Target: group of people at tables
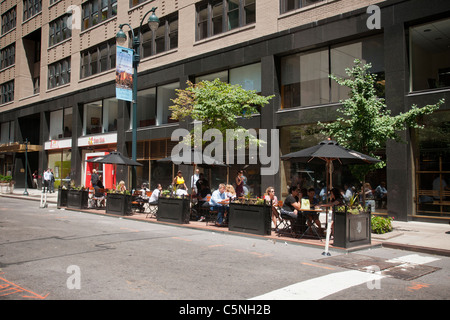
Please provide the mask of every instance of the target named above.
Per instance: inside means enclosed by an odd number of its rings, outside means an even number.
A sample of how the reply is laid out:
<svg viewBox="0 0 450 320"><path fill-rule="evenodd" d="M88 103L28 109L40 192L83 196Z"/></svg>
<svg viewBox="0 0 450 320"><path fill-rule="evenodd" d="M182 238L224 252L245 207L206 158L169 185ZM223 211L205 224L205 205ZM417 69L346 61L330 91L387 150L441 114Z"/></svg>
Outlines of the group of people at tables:
<svg viewBox="0 0 450 320"><path fill-rule="evenodd" d="M339 189L335 188L331 190L328 203L321 203L317 196L314 188L306 189L301 189L295 185L290 187L288 195L281 206L275 194L275 190L272 186L267 188L264 197L267 203L272 204L272 220L273 224L276 228L281 220L281 214L286 215L294 219L298 219L302 214L306 219L307 226L311 226L314 222L317 225L319 233L323 233L323 229L319 217L320 208L331 207L344 204L344 199ZM232 185L223 183L219 184L218 189L211 193L209 183L205 178L203 173L199 173L197 168L195 175L191 179L191 184L193 187L193 197L197 199L197 207L207 207L217 212L216 226L222 226L226 225L226 220L229 209L229 202L244 196L244 179L242 170L239 171L235 179L236 189ZM188 195L186 183L181 171L178 171L173 180L174 191L177 196ZM159 183L150 197L147 197L149 204L156 204L163 188ZM310 210L302 209L302 199L309 199ZM142 197L146 197L148 189L148 185L144 184L141 190ZM206 218L202 216L199 221L203 221Z"/></svg>

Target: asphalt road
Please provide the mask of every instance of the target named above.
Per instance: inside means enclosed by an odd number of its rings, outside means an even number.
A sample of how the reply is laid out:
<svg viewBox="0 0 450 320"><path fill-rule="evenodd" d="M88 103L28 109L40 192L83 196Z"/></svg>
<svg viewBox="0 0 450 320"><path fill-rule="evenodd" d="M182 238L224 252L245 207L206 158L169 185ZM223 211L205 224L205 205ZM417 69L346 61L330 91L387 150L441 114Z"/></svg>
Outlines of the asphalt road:
<svg viewBox="0 0 450 320"><path fill-rule="evenodd" d="M34 300L38 299L55 300L218 300L227 301L257 299L269 300L276 299L358 299L366 300L381 299L448 300L450 296L450 258L428 255L392 249L380 248L353 253L348 255L335 253L330 257L324 257L321 249L275 241L197 230L58 209L54 205L41 210L36 202L0 197L0 300ZM370 272L364 267L375 265Z"/></svg>

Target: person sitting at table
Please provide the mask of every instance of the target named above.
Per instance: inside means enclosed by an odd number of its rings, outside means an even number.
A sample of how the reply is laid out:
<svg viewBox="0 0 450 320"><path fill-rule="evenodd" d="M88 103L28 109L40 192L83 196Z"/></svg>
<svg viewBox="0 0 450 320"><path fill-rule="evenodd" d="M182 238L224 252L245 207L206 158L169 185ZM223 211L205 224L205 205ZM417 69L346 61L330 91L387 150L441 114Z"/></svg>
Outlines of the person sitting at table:
<svg viewBox="0 0 450 320"><path fill-rule="evenodd" d="M278 220L280 220L279 213L277 209L278 207L278 200L275 194L275 192L274 188L270 186L266 190L266 194L264 198L272 207L272 221L275 227L276 228L278 224Z"/></svg>
<svg viewBox="0 0 450 320"><path fill-rule="evenodd" d="M323 231L321 227L321 223L319 219L319 215L317 212L309 211L303 211L303 213L307 218L307 223L310 228L313 222L314 223L318 226L319 232L320 233L324 232ZM315 189L310 187L307 191L306 196L303 198L309 200L310 206L311 209L315 209L319 204L319 200L315 195Z"/></svg>
<svg viewBox="0 0 450 320"><path fill-rule="evenodd" d="M140 191L141 192L141 196L143 199L147 199L147 197L148 199L147 192L151 190L148 188L148 184L147 183L143 183Z"/></svg>
<svg viewBox="0 0 450 320"><path fill-rule="evenodd" d="M159 183L152 193L149 199L149 203L150 205L154 205L158 204L159 197L162 189L161 183L160 185Z"/></svg>
<svg viewBox="0 0 450 320"><path fill-rule="evenodd" d="M289 216L295 219L297 219L298 215L298 211L299 212L301 208L301 204L299 202L299 194L300 194L299 190L297 186L293 185L294 186L291 186L289 190L289 194L286 198L281 209L281 213Z"/></svg>
<svg viewBox="0 0 450 320"><path fill-rule="evenodd" d="M231 184L227 184L226 187L226 197L230 199L230 200L234 200L236 197L236 193L234 188Z"/></svg>
<svg viewBox="0 0 450 320"><path fill-rule="evenodd" d="M217 218L216 225L220 227L224 225L224 220L226 215L228 211L228 206L226 203L228 200L225 192L226 188L225 184L220 184L218 189L213 192L209 203L212 208L212 210L214 210L218 212Z"/></svg>
<svg viewBox="0 0 450 320"><path fill-rule="evenodd" d="M123 181L120 181L118 186L117 189L117 190L122 192L127 190L125 184L126 183L122 180Z"/></svg>
<svg viewBox="0 0 450 320"><path fill-rule="evenodd" d="M333 234L334 230L334 218L336 206L339 206L344 204L345 202L341 193L339 189L337 188L332 188L330 194L330 198L329 203L320 205L320 207L324 208L329 207L333 207L333 213L331 225L331 234Z"/></svg>
<svg viewBox="0 0 450 320"><path fill-rule="evenodd" d="M176 190L176 196L184 196L188 195L188 193L184 184L180 184Z"/></svg>

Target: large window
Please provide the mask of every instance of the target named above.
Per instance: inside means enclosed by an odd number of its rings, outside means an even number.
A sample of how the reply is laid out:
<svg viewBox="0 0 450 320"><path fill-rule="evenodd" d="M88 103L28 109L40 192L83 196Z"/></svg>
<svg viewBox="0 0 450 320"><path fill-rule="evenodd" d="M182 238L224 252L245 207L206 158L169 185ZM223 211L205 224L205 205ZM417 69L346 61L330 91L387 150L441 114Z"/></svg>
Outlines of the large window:
<svg viewBox="0 0 450 320"><path fill-rule="evenodd" d="M13 8L9 10L5 13L1 15L1 20L2 18L1 24L2 22L1 29L1 34L4 34L9 31L16 27L16 7L13 7Z"/></svg>
<svg viewBox="0 0 450 320"><path fill-rule="evenodd" d="M0 87L0 91L1 97L0 102L1 104L10 102L14 100L14 80L7 82L2 84Z"/></svg>
<svg viewBox="0 0 450 320"><path fill-rule="evenodd" d="M118 100L115 98L110 98L89 103L84 105L83 133L85 135L100 133L104 133L117 131L118 105Z"/></svg>
<svg viewBox="0 0 450 320"><path fill-rule="evenodd" d="M51 112L50 115L50 121L49 140L53 140L58 139L72 137L72 107L68 107L70 108L66 108Z"/></svg>
<svg viewBox="0 0 450 320"><path fill-rule="evenodd" d="M89 0L82 4L82 9L83 19L82 30L85 30L96 25L101 22L117 15L117 0Z"/></svg>
<svg viewBox="0 0 450 320"><path fill-rule="evenodd" d="M156 124L156 88L152 88L144 90L138 92L137 115L138 123L138 127L144 127L151 126Z"/></svg>
<svg viewBox="0 0 450 320"><path fill-rule="evenodd" d="M305 52L281 58L281 108L287 108L316 105L339 101L348 98L349 89L341 86L329 78L330 73L342 78L346 78L345 69L354 66L354 59L358 59L365 63L372 63L371 72L377 75L377 93L379 97L384 97L384 63L383 40L382 36L375 36L369 38L312 51Z"/></svg>
<svg viewBox="0 0 450 320"><path fill-rule="evenodd" d="M1 123L0 140L0 144L4 144L13 143L15 139L14 138L14 121L7 121L9 122L5 122Z"/></svg>
<svg viewBox="0 0 450 320"><path fill-rule="evenodd" d="M204 1L197 6L197 22L196 39L199 40L209 37L237 28L256 22L256 0L210 0L208 1Z"/></svg>
<svg viewBox="0 0 450 320"><path fill-rule="evenodd" d="M199 76L195 78L195 82L197 83L204 80L212 81L216 79L220 79L220 81L232 84L234 85L237 84L241 85L245 90L256 90L259 94L261 91L261 63L253 64L231 69L218 72L210 74Z"/></svg>
<svg viewBox="0 0 450 320"><path fill-rule="evenodd" d="M143 57L146 57L176 48L178 47L178 11L176 14L160 19L160 23L158 29L154 32L149 29L148 25L143 26L142 37L142 43Z"/></svg>
<svg viewBox="0 0 450 320"><path fill-rule="evenodd" d="M70 19L73 17L70 15L66 15L64 16L59 18L49 23L49 46L52 46L67 39L71 37L72 33L70 28L69 28L67 23L68 19Z"/></svg>
<svg viewBox="0 0 450 320"><path fill-rule="evenodd" d="M32 17L42 11L42 0L24 0L23 3L23 19L24 21L31 18Z"/></svg>
<svg viewBox="0 0 450 320"><path fill-rule="evenodd" d="M15 64L15 43L3 49L1 49L0 54L0 69L2 69Z"/></svg>
<svg viewBox="0 0 450 320"><path fill-rule="evenodd" d="M329 68L328 49L303 53L283 58L281 63L282 67L281 90L282 104L282 108L289 108L299 106L305 106L322 104L330 102L329 83Z"/></svg>
<svg viewBox="0 0 450 320"><path fill-rule="evenodd" d="M179 82L175 82L177 83L173 83L157 87L157 124L159 125L178 121L171 119L171 111L169 110L169 106L173 105L172 99L175 99L177 96L175 90L180 88Z"/></svg>
<svg viewBox="0 0 450 320"><path fill-rule="evenodd" d="M81 59L80 78L84 78L102 72L115 68L116 62L116 44L115 39L106 42L101 44L95 47L87 49L81 53Z"/></svg>
<svg viewBox="0 0 450 320"><path fill-rule="evenodd" d="M423 216L431 216L450 219L450 151L449 147L450 141L450 111L438 111L431 115L425 116L418 122L426 127L423 129L416 131L415 139L416 167L416 215Z"/></svg>
<svg viewBox="0 0 450 320"><path fill-rule="evenodd" d="M66 58L50 65L49 64L48 71L48 89L54 88L62 85L70 83L71 63L71 58Z"/></svg>
<svg viewBox="0 0 450 320"><path fill-rule="evenodd" d="M450 87L450 19L445 19L421 25L410 28L410 63L411 83L410 87L411 91L426 90L445 87Z"/></svg>
<svg viewBox="0 0 450 320"><path fill-rule="evenodd" d="M321 2L325 1L323 0L280 0L280 12L283 13L298 9L312 5Z"/></svg>

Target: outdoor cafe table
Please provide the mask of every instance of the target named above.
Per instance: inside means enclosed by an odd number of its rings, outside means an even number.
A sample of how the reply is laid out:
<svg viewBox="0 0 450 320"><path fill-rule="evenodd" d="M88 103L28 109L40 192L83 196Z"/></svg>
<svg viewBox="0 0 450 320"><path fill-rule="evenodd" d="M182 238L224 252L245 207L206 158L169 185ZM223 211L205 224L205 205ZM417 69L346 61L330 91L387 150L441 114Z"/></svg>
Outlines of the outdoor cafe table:
<svg viewBox="0 0 450 320"><path fill-rule="evenodd" d="M308 228L303 233L300 238L300 239L310 230L312 230L316 235L319 239L320 240L322 241L322 237L318 234L317 229L314 225L314 221L312 221L311 225L308 225ZM317 213L323 212L322 209L300 209L299 211L303 212L314 213L314 212Z"/></svg>

